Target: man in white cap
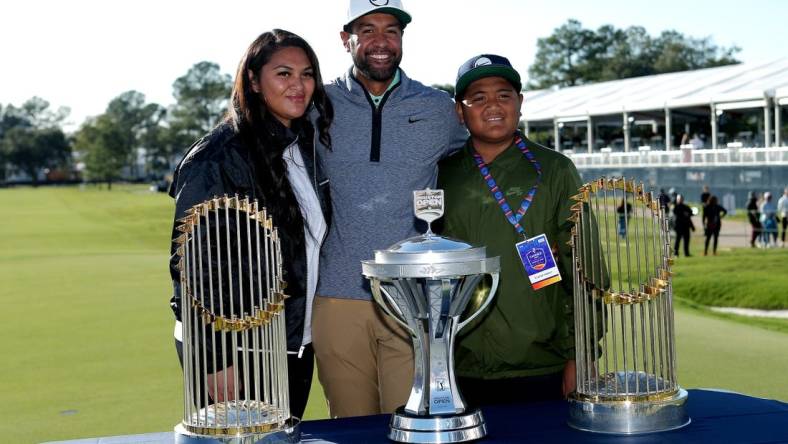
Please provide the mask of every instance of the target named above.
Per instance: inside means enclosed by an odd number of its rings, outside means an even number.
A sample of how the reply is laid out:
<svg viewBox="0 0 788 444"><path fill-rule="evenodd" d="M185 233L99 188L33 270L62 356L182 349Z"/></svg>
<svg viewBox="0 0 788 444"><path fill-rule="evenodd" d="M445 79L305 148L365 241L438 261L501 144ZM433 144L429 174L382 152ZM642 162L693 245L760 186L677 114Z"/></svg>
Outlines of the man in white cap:
<svg viewBox="0 0 788 444"><path fill-rule="evenodd" d="M453 110L455 105L447 94L410 79L400 68L403 30L412 19L399 0L351 0L346 21L340 35L343 45L352 56L353 67L326 87L336 114L330 129L332 148L321 152L331 184L333 211L331 228L323 247L318 295L315 301L312 328L319 377L327 398L331 417L355 416L390 412L405 403L412 383L413 353L409 334L386 316L372 302L368 283L361 274L361 260L372 258L374 250L384 249L419 232L412 210L412 191L436 186L437 161L462 145L467 134Z"/></svg>

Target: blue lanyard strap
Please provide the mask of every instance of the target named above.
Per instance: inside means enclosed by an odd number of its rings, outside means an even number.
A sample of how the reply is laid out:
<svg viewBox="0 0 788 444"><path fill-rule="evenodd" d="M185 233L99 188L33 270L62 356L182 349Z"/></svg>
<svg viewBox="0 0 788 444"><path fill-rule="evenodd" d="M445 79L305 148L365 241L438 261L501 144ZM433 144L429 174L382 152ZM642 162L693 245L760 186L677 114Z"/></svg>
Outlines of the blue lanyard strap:
<svg viewBox="0 0 788 444"><path fill-rule="evenodd" d="M519 131L515 131L515 136L514 143L527 159L535 168L537 175L536 183L530 189L523 199L518 210L515 214L506 200L504 193L501 191L491 174L488 166L477 152L473 152L473 157L480 172L491 193L506 217L508 221L512 224L517 232L525 237L525 231L519 222L528 210L541 183L542 175L542 169L535 157L526 146Z"/></svg>

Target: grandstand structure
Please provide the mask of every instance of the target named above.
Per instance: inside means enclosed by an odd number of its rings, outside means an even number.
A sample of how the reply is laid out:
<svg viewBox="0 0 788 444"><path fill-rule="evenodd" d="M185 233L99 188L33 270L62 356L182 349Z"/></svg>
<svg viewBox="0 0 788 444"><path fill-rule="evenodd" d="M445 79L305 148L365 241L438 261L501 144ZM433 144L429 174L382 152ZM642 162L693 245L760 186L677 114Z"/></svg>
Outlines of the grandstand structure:
<svg viewBox="0 0 788 444"><path fill-rule="evenodd" d="M721 195L731 194L741 206L748 191L781 191L788 183L788 57L760 63L745 63L720 67L618 80L565 88L528 91L524 93L522 118L526 133L530 138L567 154L585 178L603 175L623 175L640 179L656 188L676 188L678 192L691 193L708 184Z"/></svg>

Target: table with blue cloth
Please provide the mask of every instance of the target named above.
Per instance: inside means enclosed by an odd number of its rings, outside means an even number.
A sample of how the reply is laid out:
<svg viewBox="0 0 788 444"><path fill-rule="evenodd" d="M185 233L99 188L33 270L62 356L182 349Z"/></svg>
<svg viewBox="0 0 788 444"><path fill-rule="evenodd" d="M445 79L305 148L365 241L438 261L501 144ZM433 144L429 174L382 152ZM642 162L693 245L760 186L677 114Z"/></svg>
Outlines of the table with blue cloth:
<svg viewBox="0 0 788 444"><path fill-rule="evenodd" d="M483 412L487 423L488 435L482 442L490 444L501 443L607 443L621 444L670 443L788 443L788 403L752 397L735 393L710 390L693 389L689 391L686 407L691 420L689 425L680 429L666 432L637 435L609 435L577 431L567 426L568 404L561 401L484 407ZM317 444L322 443L390 443L387 438L389 415L370 416L327 420L306 421L301 425L303 443ZM173 432L163 433L102 438L60 442L71 444L161 444L174 442Z"/></svg>

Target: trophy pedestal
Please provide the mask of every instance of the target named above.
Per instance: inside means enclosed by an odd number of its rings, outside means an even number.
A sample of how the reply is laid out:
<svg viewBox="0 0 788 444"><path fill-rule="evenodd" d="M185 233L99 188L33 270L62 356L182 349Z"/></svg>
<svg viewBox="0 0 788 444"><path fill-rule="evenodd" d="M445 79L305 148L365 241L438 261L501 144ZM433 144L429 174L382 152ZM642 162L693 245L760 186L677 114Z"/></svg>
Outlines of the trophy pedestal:
<svg viewBox="0 0 788 444"><path fill-rule="evenodd" d="M228 433L223 436L210 436L206 433L199 434L188 431L182 423L177 425L174 430L175 444L295 444L301 442L300 420L296 418L289 418L284 425L274 430L267 432L246 431L242 425L235 430L227 429Z"/></svg>
<svg viewBox="0 0 788 444"><path fill-rule="evenodd" d="M648 399L636 402L630 401L594 401L587 399L583 399L574 395L569 398L570 407L568 425L579 430L599 433L631 435L667 431L684 427L690 423L690 419L686 412L684 407L687 397L687 391L679 388L676 393L667 395L661 399Z"/></svg>
<svg viewBox="0 0 788 444"><path fill-rule="evenodd" d="M486 434L486 426L481 410L477 409L458 415L443 415L423 416L409 415L401 406L392 416L388 438L396 442L425 444L430 443L451 443L464 442L483 438Z"/></svg>

